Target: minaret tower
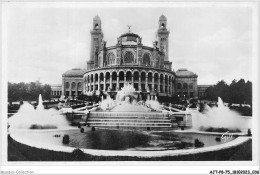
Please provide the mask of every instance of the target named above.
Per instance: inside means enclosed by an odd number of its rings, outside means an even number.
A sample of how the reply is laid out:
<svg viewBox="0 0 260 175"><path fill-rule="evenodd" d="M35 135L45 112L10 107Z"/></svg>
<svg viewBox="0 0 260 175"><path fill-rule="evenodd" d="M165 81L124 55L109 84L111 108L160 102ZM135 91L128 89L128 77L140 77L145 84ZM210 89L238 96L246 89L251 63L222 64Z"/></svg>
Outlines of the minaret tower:
<svg viewBox="0 0 260 175"><path fill-rule="evenodd" d="M160 19L159 17L159 27L157 31L157 34L158 46L160 50L161 51L165 54L164 61L169 61L169 33L170 33L167 29L167 19L164 15L161 15Z"/></svg>
<svg viewBox="0 0 260 175"><path fill-rule="evenodd" d="M93 28L90 33L91 33L91 39L90 56L89 61L87 63L87 70L89 70L97 66L97 54L96 54L102 46L103 34L101 26L101 20L99 16L98 15L94 17L93 22Z"/></svg>

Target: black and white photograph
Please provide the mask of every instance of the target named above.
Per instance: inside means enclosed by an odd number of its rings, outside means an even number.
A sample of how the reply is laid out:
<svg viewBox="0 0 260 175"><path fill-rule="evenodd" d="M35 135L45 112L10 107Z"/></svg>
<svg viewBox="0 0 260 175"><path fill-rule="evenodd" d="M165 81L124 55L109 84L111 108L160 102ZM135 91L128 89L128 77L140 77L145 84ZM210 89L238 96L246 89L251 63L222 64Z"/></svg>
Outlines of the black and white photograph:
<svg viewBox="0 0 260 175"><path fill-rule="evenodd" d="M1 174L24 174L55 173L44 167L54 165L65 166L54 172L66 174L65 169L77 165L83 165L72 173L109 173L98 165L109 166L123 173L194 173L192 166L204 166L198 172L209 174L259 174L259 68L258 41L259 1L217 2L171 2L167 1L135 2L28 2L2 1L2 21L1 102L1 156ZM134 165L152 166L144 169L124 171ZM169 166L162 171L152 170L157 166ZM130 166L124 170L119 165ZM19 165L29 168L14 168ZM32 165L42 166L39 170ZM206 166L218 166L212 168Z"/></svg>

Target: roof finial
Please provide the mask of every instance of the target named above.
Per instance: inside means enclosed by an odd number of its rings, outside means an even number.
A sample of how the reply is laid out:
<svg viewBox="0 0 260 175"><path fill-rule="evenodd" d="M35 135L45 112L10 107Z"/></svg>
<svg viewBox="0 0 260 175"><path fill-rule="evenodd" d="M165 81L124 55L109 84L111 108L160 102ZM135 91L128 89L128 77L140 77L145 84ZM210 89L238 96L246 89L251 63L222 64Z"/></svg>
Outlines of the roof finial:
<svg viewBox="0 0 260 175"><path fill-rule="evenodd" d="M132 32L130 30L132 26L130 25L128 25L129 33Z"/></svg>

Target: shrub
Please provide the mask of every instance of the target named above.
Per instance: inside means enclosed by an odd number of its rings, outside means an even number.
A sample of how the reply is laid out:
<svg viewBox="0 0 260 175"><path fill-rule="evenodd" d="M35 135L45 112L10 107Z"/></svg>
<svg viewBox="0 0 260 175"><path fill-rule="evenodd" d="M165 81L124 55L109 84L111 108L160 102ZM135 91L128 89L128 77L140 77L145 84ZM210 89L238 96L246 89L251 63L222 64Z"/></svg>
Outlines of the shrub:
<svg viewBox="0 0 260 175"><path fill-rule="evenodd" d="M221 137L216 137L215 140L219 142L221 141Z"/></svg>
<svg viewBox="0 0 260 175"><path fill-rule="evenodd" d="M198 139L195 139L194 144L196 148L203 147L204 145L205 144Z"/></svg>
<svg viewBox="0 0 260 175"><path fill-rule="evenodd" d="M72 153L72 159L75 160L84 160L85 155L83 151L81 149L77 148L78 149L74 149Z"/></svg>
<svg viewBox="0 0 260 175"><path fill-rule="evenodd" d="M84 133L84 128L81 128L80 131L82 133Z"/></svg>
<svg viewBox="0 0 260 175"><path fill-rule="evenodd" d="M249 128L247 134L248 136L252 136L251 130Z"/></svg>
<svg viewBox="0 0 260 175"><path fill-rule="evenodd" d="M69 134L68 136L67 134L63 136L63 142L62 140L63 144L68 144L70 141Z"/></svg>

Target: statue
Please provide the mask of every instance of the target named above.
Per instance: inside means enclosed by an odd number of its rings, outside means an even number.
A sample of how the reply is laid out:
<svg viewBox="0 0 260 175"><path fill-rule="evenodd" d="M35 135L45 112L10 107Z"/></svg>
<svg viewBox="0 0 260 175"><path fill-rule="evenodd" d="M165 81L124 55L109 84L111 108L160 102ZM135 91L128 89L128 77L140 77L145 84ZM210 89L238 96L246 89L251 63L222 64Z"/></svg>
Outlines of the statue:
<svg viewBox="0 0 260 175"><path fill-rule="evenodd" d="M154 41L153 44L153 48L156 49L157 47L157 41Z"/></svg>
<svg viewBox="0 0 260 175"><path fill-rule="evenodd" d="M122 43L122 42L121 38L116 39L118 40L118 43L117 44L121 45Z"/></svg>
<svg viewBox="0 0 260 175"><path fill-rule="evenodd" d="M105 48L106 46L106 41L103 40L102 43L102 48Z"/></svg>
<svg viewBox="0 0 260 175"><path fill-rule="evenodd" d="M140 36L138 44L142 44L142 38Z"/></svg>

